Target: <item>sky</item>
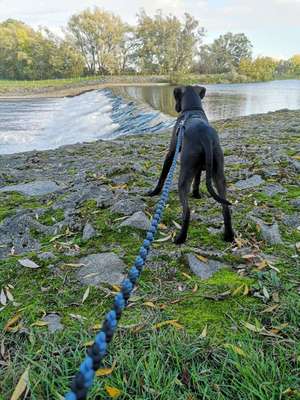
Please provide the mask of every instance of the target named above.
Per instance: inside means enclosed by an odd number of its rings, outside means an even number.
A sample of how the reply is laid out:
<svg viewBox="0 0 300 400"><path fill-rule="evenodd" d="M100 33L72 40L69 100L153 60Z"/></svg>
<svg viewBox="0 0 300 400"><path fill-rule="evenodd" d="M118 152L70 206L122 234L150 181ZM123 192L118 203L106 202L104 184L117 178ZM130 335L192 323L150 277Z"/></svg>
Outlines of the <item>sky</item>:
<svg viewBox="0 0 300 400"><path fill-rule="evenodd" d="M22 0L0 0L0 21L10 18L19 19L36 28L40 26L47 26L58 34L65 25L72 14L77 13L86 8L97 6L121 16L123 20L132 24L136 23L136 15L143 7L148 14L153 15L158 8L167 13L171 13L179 17L183 16L186 11L194 16L206 30L205 42L209 43L218 36L229 31L235 33L244 32L249 38L253 44L253 52L255 56L266 55L278 58L288 58L294 54L300 53L300 0L254 0L248 1L240 0L115 0Z"/></svg>

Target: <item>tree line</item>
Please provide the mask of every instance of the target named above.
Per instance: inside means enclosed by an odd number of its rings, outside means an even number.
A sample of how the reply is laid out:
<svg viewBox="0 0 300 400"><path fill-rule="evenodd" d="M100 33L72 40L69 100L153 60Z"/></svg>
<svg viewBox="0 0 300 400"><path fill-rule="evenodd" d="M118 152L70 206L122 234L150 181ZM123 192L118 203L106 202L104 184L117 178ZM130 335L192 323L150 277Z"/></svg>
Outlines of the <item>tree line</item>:
<svg viewBox="0 0 300 400"><path fill-rule="evenodd" d="M47 28L34 29L20 21L9 19L0 24L0 79L31 80L101 75L142 74L171 75L192 73L199 74L237 74L243 79L266 80L281 76L300 76L300 55L296 55L287 60L275 60L269 57L252 58L252 44L244 33L234 34L229 32L217 38L210 44L204 44L205 30L196 19L186 12L182 20L171 14L165 15L159 10L154 16L150 16L143 10L137 16L137 22L134 27L122 21L119 16L95 7L71 16L62 37L54 34Z"/></svg>

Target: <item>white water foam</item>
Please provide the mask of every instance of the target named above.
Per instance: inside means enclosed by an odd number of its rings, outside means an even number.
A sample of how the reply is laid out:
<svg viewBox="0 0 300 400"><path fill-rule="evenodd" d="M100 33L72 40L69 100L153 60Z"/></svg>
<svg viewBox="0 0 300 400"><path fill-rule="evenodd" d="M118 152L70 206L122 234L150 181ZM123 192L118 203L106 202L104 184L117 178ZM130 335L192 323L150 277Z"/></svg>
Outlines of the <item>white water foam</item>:
<svg viewBox="0 0 300 400"><path fill-rule="evenodd" d="M52 149L62 145L77 143L94 141L103 137L107 137L118 129L119 125L112 122L112 100L100 91L92 91L72 98L17 101L0 102L0 153L5 154L9 154L23 151L34 150Z"/></svg>

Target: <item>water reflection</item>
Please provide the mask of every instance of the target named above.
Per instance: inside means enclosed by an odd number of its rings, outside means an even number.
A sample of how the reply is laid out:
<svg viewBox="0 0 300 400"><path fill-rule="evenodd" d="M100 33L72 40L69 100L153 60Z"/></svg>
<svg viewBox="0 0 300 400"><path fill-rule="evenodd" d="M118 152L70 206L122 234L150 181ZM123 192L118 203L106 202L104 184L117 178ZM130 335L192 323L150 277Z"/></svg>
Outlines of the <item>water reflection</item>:
<svg viewBox="0 0 300 400"><path fill-rule="evenodd" d="M229 84L205 85L207 89L207 94L204 100L204 107L210 119L214 120L239 116L269 112L284 108L293 109L300 109L300 80L285 80L283 81L277 81L247 84ZM114 92L120 95L128 97L148 104L155 109L159 110L169 115L176 116L174 108L173 91L174 87L170 86L130 86L126 87L113 88Z"/></svg>

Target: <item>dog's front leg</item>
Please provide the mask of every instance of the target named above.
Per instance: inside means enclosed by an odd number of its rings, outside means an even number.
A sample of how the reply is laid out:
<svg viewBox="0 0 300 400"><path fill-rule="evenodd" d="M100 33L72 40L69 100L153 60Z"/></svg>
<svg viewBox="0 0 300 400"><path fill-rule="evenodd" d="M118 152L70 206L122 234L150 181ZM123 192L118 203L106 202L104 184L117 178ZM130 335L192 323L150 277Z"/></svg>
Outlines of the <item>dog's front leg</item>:
<svg viewBox="0 0 300 400"><path fill-rule="evenodd" d="M165 181L169 172L170 168L172 164L176 149L177 133L177 123L174 128L171 140L167 154L165 158L161 174L157 184L154 190L150 191L147 193L149 196L153 196L158 195L161 191L163 187Z"/></svg>
<svg viewBox="0 0 300 400"><path fill-rule="evenodd" d="M153 196L158 195L161 191L163 187L164 183L166 179L172 163L174 157L175 151L176 150L172 151L169 150L167 154L165 159L160 177L156 186L154 190L148 192L149 197L150 196Z"/></svg>

